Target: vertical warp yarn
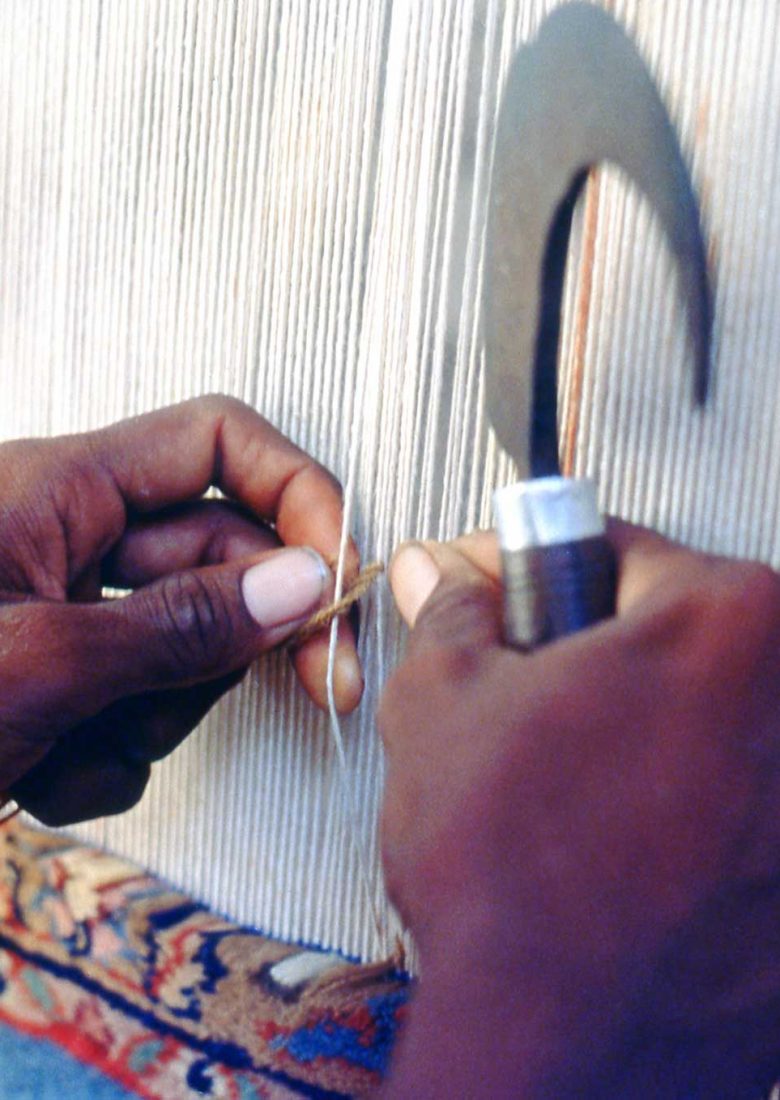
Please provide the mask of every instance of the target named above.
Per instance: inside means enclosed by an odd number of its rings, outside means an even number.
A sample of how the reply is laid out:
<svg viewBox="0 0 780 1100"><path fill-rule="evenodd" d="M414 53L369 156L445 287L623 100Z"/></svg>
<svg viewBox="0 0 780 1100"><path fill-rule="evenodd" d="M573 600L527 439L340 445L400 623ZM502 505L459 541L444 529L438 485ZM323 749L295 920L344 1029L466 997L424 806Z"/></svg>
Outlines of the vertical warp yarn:
<svg viewBox="0 0 780 1100"><path fill-rule="evenodd" d="M533 34L552 0L289 0L172 0L0 0L0 369L0 437L78 430L207 390L223 390L249 401L344 480L347 511L365 558L387 560L403 538L451 535L490 519L490 490L513 476L510 462L494 447L483 415L479 296L492 130L502 75L517 43ZM662 238L644 205L610 168L600 172L590 283L581 294L578 210L566 298L561 409L579 425L570 445L574 470L599 477L603 506L709 548L779 560L780 453L777 448L780 260L780 71L776 66L780 9L764 0L616 1L606 5L632 28L661 82L702 192L717 272L715 400L704 417L690 411L684 324ZM139 860L230 915L274 932L377 958L385 949L376 933L356 854L347 841L345 809L326 718L312 712L281 656L268 659L155 774L142 804L126 815L80 827L79 833ZM361 646L367 673L366 699L358 715L343 723L344 768L378 913L388 922L376 855L376 813L383 770L372 718L383 681L402 651L403 635L382 581L368 597ZM575 386L567 370L572 355L582 367Z"/></svg>

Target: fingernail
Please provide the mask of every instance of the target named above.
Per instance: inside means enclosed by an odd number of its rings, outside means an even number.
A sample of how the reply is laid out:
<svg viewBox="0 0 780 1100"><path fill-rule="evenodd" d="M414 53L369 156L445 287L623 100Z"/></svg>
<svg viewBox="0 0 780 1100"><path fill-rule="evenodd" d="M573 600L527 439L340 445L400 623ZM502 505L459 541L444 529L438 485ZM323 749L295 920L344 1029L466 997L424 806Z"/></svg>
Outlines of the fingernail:
<svg viewBox="0 0 780 1100"><path fill-rule="evenodd" d="M247 570L241 581L243 599L251 617L265 629L281 626L303 618L317 609L330 576L330 571L318 553L309 547L282 549Z"/></svg>
<svg viewBox="0 0 780 1100"><path fill-rule="evenodd" d="M420 543L409 543L402 546L396 553L391 564L390 573L390 583L396 603L401 614L409 626L413 626L420 610L440 580L439 570L433 558Z"/></svg>

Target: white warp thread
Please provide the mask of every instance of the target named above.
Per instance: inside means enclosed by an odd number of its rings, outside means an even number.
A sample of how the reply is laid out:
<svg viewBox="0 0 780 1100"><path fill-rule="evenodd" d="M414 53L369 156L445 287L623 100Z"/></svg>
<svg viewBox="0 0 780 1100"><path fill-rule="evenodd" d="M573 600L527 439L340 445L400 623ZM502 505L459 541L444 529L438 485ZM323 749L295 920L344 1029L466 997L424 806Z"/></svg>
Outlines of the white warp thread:
<svg viewBox="0 0 780 1100"><path fill-rule="evenodd" d="M388 557L403 538L451 535L490 520L490 492L514 472L489 435L483 411L480 312L482 240L493 127L501 78L517 43L529 37L553 3L542 0L235 0L0 0L0 370L0 438L79 430L204 391L223 390L248 401L343 478L349 518L366 560ZM780 8L769 0L617 0L612 8L634 30L670 104L703 197L717 271L715 394L705 417L690 410L685 329L669 257L648 211L613 170L600 173L591 290L580 276L582 210L576 216L563 339L562 411L567 425L579 420L574 468L598 478L604 507L710 549L779 561L780 449L776 445L780 343L780 68ZM279 934L377 959L387 951L371 913L395 936L378 869L375 831L383 768L372 719L383 681L402 653L403 633L383 582L367 598L360 647L368 675L361 713L344 723L342 765L330 747L328 724L301 695L282 656L265 662L154 775L142 804L126 815L81 827L78 833L136 859L233 917ZM351 813L369 871L368 891L347 831ZM578 347L585 351L580 393L575 388ZM345 775L352 811L345 803L337 772Z"/></svg>

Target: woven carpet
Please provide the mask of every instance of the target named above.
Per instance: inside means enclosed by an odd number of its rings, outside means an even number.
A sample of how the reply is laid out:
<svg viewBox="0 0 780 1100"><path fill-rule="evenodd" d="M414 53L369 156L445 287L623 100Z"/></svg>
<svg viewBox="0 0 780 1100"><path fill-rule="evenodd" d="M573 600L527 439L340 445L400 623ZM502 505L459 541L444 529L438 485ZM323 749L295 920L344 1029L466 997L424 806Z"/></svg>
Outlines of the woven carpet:
<svg viewBox="0 0 780 1100"><path fill-rule="evenodd" d="M389 964L364 965L315 949L283 943L230 922L122 858L14 820L0 826L0 1098L106 1098L139 1096L164 1100L200 1096L241 1099L370 1095L380 1084L411 993L408 979Z"/></svg>

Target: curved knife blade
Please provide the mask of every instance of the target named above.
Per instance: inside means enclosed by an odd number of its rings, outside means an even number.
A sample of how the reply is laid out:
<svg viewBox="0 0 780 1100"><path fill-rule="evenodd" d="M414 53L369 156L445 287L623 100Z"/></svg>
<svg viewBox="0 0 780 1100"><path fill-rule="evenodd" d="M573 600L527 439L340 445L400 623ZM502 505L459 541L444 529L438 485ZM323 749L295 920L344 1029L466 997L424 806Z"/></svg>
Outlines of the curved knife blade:
<svg viewBox="0 0 780 1100"><path fill-rule="evenodd" d="M681 292L688 306L689 334L695 357L694 394L702 403L707 393L712 309L698 206L674 130L649 71L628 37L609 15L589 3L570 3L559 8L545 21L537 39L517 52L506 81L498 121L489 210L483 308L487 369L486 386L488 414L500 443L516 459L522 476L559 473L556 382L561 298L572 211L589 167L603 160L617 163L646 195L660 219L679 266Z"/></svg>

